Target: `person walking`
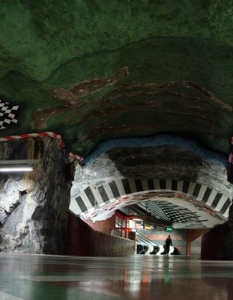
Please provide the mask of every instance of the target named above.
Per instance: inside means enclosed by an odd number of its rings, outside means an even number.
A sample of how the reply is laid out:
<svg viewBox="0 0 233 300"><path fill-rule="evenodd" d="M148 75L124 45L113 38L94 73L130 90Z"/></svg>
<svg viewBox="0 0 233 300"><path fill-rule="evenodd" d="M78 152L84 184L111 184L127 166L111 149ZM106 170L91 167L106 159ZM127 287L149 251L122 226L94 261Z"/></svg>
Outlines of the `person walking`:
<svg viewBox="0 0 233 300"><path fill-rule="evenodd" d="M170 246L174 245L172 244L172 240L170 236L169 234L165 242L165 249L166 255L169 255L170 247Z"/></svg>

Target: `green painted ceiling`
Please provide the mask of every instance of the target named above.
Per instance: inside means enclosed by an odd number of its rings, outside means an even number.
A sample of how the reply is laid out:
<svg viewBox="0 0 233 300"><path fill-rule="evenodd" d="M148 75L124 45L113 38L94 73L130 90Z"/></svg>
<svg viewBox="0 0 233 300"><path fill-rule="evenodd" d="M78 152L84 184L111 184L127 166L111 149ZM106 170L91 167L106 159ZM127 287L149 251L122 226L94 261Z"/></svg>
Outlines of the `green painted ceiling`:
<svg viewBox="0 0 233 300"><path fill-rule="evenodd" d="M229 141L233 128L232 108L233 104L233 1L229 0L97 0L42 0L38 1L24 0L10 0L0 5L0 99L20 105L18 124L0 131L1 136L34 132L53 131L62 135L73 152L85 157L99 142L120 137L149 136L156 133L169 132L197 139L201 144L213 150L228 154L229 148Z"/></svg>

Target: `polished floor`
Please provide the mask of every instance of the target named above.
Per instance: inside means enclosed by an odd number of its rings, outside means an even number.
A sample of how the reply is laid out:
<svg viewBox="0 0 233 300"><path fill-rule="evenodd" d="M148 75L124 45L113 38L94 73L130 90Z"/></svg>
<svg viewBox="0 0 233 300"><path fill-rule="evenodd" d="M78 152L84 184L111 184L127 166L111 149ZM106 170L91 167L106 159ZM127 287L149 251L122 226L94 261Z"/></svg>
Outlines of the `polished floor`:
<svg viewBox="0 0 233 300"><path fill-rule="evenodd" d="M233 262L213 261L205 261L195 260L180 256L150 256L138 255L127 257L104 258L82 257L48 256L44 255L0 254L0 300L7 300L85 300L143 299L142 300L158 299L163 300L191 300L195 299L206 300L233 300Z"/></svg>

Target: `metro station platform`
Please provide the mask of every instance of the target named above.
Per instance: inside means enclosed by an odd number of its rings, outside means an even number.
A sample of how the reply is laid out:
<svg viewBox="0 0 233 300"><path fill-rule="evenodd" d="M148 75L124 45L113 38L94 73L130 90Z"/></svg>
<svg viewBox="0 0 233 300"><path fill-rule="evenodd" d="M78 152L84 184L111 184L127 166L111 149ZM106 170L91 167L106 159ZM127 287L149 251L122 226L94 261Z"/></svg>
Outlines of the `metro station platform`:
<svg viewBox="0 0 233 300"><path fill-rule="evenodd" d="M210 300L228 300L233 299L233 261L207 261L193 260L189 258L180 256L153 256L137 255L126 257L82 257L16 254L1 254L0 256L0 300L7 300L101 300L132 299L153 300L157 299L164 300L191 300L195 299Z"/></svg>

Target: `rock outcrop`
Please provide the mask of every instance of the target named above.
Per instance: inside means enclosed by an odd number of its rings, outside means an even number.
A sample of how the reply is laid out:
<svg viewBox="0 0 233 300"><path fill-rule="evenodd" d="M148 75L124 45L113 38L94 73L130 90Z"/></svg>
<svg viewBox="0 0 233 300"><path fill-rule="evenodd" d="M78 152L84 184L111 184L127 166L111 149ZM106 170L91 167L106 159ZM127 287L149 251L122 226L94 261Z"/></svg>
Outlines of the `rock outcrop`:
<svg viewBox="0 0 233 300"><path fill-rule="evenodd" d="M38 163L34 166L34 170L28 173L0 173L0 208L1 238L0 251L9 252L39 253L52 254L63 254L65 245L67 221L68 212L70 197L71 182L73 178L73 165L69 162L68 157L57 141L53 139L45 137L25 140L21 140L5 142L0 144L0 157L5 160L8 159L39 159Z"/></svg>

